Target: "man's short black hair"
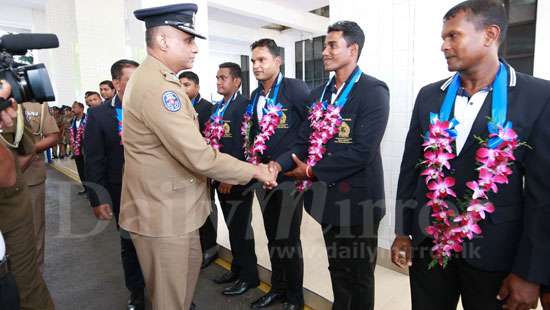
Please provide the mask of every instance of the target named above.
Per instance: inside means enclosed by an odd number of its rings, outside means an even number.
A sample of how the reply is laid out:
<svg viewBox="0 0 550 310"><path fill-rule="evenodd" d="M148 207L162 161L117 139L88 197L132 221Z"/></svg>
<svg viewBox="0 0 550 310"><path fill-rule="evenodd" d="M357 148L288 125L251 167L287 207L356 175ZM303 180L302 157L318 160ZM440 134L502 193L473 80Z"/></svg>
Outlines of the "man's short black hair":
<svg viewBox="0 0 550 310"><path fill-rule="evenodd" d="M114 85L113 85L112 81L108 80L106 80L102 81L99 85L99 86L106 85L111 89L114 89Z"/></svg>
<svg viewBox="0 0 550 310"><path fill-rule="evenodd" d="M344 21L339 21L329 26L326 33L341 31L345 40L349 46L353 44L358 44L358 52L357 61L361 54L364 44L365 40L365 36L363 31L360 26L356 23L352 21L342 20Z"/></svg>
<svg viewBox="0 0 550 310"><path fill-rule="evenodd" d="M251 44L251 50L254 50L255 48L262 47L266 47L269 51L274 57L279 57L280 55L280 51L279 47L273 39L265 38L256 41Z"/></svg>
<svg viewBox="0 0 550 310"><path fill-rule="evenodd" d="M178 77L178 79L186 78L192 81L197 85L199 85L199 78L197 74L192 71L185 71L181 73L180 73Z"/></svg>
<svg viewBox="0 0 550 310"><path fill-rule="evenodd" d="M229 69L230 73L230 75L234 78L238 78L242 80L242 73L241 68L238 64L231 62L225 62L219 65L219 67L220 69L225 68Z"/></svg>
<svg viewBox="0 0 550 310"><path fill-rule="evenodd" d="M89 96L96 95L101 98L101 97L99 93L95 91L86 91L85 94L85 98L88 98Z"/></svg>
<svg viewBox="0 0 550 310"><path fill-rule="evenodd" d="M454 17L460 12L466 12L468 20L473 22L477 30L493 25L499 26L501 32L499 39L499 43L502 43L505 39L508 27L508 19L505 6L503 2L499 0L469 0L458 4L449 10L444 16L443 20L445 22Z"/></svg>
<svg viewBox="0 0 550 310"><path fill-rule="evenodd" d="M84 108L84 104L78 101L74 101L73 104L74 105L75 104L82 108Z"/></svg>
<svg viewBox="0 0 550 310"><path fill-rule="evenodd" d="M135 61L126 59L122 59L117 61L111 66L110 72L111 70L111 76L113 80L117 79L117 80L121 78L122 76L122 71L124 68L131 67L137 68L140 64Z"/></svg>

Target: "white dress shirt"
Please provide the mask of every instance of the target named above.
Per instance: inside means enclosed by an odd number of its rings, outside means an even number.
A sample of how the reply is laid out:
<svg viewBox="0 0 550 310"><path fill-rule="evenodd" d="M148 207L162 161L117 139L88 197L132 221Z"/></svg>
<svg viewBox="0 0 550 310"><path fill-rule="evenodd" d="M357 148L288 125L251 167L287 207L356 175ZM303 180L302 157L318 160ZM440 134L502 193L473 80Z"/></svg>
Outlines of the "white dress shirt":
<svg viewBox="0 0 550 310"><path fill-rule="evenodd" d="M5 245L3 237L1 231L0 233L0 261L2 261L4 259L5 255Z"/></svg>
<svg viewBox="0 0 550 310"><path fill-rule="evenodd" d="M460 123L455 127L457 132L456 141L456 154L459 155L469 135L474 122L490 90L489 88L484 88L470 97L469 98L463 90L459 91L456 97L454 107L454 118Z"/></svg>
<svg viewBox="0 0 550 310"><path fill-rule="evenodd" d="M257 110L258 121L262 121L261 120L263 116L263 110L266 104L266 96L261 95L258 97L257 108L256 106ZM269 95L269 91L268 93L267 97Z"/></svg>

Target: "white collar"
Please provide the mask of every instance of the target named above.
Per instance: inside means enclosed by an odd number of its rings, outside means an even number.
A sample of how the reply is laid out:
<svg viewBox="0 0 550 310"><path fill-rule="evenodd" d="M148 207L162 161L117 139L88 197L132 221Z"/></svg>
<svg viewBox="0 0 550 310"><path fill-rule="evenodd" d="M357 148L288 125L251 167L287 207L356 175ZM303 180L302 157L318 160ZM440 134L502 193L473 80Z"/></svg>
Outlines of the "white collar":
<svg viewBox="0 0 550 310"><path fill-rule="evenodd" d="M508 65L509 71L509 87L515 87L517 83L516 71L515 70L512 66ZM459 73L455 73L455 74L445 81L441 87L439 88L444 92L451 83L455 75Z"/></svg>

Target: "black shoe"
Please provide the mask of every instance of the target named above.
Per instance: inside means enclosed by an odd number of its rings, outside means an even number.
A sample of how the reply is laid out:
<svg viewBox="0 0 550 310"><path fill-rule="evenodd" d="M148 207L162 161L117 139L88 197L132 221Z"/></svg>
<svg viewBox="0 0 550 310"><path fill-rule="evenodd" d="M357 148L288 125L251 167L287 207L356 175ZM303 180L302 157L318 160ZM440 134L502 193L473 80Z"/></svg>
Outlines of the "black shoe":
<svg viewBox="0 0 550 310"><path fill-rule="evenodd" d="M203 255L203 259L201 267L201 269L203 269L207 267L211 264L218 258L218 254L217 251L213 253L211 253L205 252Z"/></svg>
<svg viewBox="0 0 550 310"><path fill-rule="evenodd" d="M245 281L241 280L237 280L232 286L228 287L223 290L222 294L228 296L236 296L244 294L247 291L252 288L258 287L259 283L257 283L251 284Z"/></svg>
<svg viewBox="0 0 550 310"><path fill-rule="evenodd" d="M286 298L285 294L273 292L268 292L268 293L258 299L251 304L251 308L254 309L263 308L273 304L277 302L282 302L286 300Z"/></svg>
<svg viewBox="0 0 550 310"><path fill-rule="evenodd" d="M301 310L305 307L304 306L303 304L300 305L288 303L284 303L283 308L285 310Z"/></svg>
<svg viewBox="0 0 550 310"><path fill-rule="evenodd" d="M138 289L131 292L130 299L128 300L128 304L127 309L130 310L144 310L145 308L145 301L144 290L142 289Z"/></svg>
<svg viewBox="0 0 550 310"><path fill-rule="evenodd" d="M189 310L195 310L196 309L196 305L192 302L192 304L190 306Z"/></svg>
<svg viewBox="0 0 550 310"><path fill-rule="evenodd" d="M220 276L220 277L214 279L213 281L217 284L224 284L233 282L237 280L238 276L237 274L231 271L228 271Z"/></svg>

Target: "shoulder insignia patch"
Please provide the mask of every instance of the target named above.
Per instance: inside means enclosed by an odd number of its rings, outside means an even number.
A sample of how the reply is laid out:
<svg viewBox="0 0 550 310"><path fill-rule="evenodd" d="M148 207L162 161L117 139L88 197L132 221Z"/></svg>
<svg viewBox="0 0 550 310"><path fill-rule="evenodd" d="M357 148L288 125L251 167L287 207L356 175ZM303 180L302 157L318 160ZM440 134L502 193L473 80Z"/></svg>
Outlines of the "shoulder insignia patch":
<svg viewBox="0 0 550 310"><path fill-rule="evenodd" d="M166 109L171 112L178 112L181 108L182 105L180 100L176 94L175 92L171 91L165 91L162 96L163 104Z"/></svg>

